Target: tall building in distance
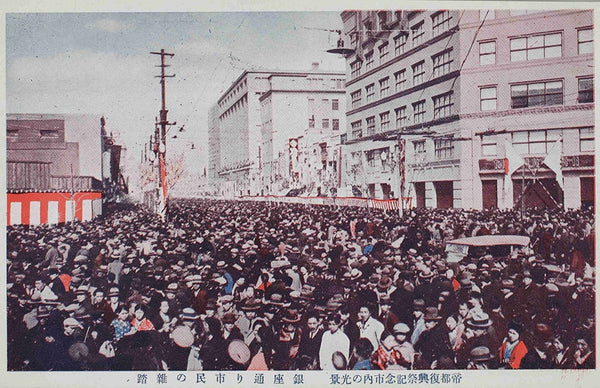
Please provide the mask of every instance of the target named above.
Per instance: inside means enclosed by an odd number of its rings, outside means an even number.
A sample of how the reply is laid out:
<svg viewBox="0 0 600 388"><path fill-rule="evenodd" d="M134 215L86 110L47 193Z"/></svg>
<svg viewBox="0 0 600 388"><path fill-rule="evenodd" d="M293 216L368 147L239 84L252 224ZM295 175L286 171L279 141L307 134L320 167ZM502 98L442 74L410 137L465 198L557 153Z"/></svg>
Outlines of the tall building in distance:
<svg viewBox="0 0 600 388"><path fill-rule="evenodd" d="M261 97L262 137L260 157L261 181L261 194L285 195L293 189L297 194L308 195L330 195L337 192L338 184L340 135L345 127L345 104L344 73L320 72L317 64L313 64L313 70L308 73L274 73L269 76L269 88Z"/></svg>
<svg viewBox="0 0 600 388"><path fill-rule="evenodd" d="M345 126L344 115L344 73L320 71L316 64L312 70L303 72L281 71L245 71L218 100L216 107L209 115L209 163L208 176L211 185L216 187L216 195L226 197L273 194L284 194L294 188L308 191L312 188L323 191L337 188L335 177L339 175L338 151L340 134ZM308 171L308 165L313 166L313 160L306 155L314 150L315 142L319 148L318 177Z"/></svg>
<svg viewBox="0 0 600 388"><path fill-rule="evenodd" d="M523 10L432 10L422 11L401 10L397 11L345 11L341 15L346 46L354 50L346 58L347 130L343 140L342 185L356 194L373 198L409 197L413 206L445 208L511 208L519 205L575 208L593 201L594 174L593 151L594 136L593 105L593 16L591 10L527 11ZM514 150L524 162L523 166L506 175L507 156ZM560 152L555 162L545 158Z"/></svg>

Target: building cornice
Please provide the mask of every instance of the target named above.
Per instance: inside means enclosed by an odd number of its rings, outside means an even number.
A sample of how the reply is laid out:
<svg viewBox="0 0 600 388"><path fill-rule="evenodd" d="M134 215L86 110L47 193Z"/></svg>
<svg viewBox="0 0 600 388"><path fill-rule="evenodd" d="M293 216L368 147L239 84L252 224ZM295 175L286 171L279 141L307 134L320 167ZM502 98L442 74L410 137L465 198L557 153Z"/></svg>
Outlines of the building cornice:
<svg viewBox="0 0 600 388"><path fill-rule="evenodd" d="M262 101L270 96L274 93L301 93L324 94L339 94L343 96L345 95L345 89L333 90L324 90L320 89L308 90L281 89L272 89L260 95L259 101L263 102Z"/></svg>
<svg viewBox="0 0 600 388"><path fill-rule="evenodd" d="M513 109L500 111L482 112L478 112L462 114L459 114L459 119L474 119L492 117L520 116L533 114L556 113L575 111L594 111L594 103L587 103L585 104L570 105L564 106L566 105L543 106L531 108Z"/></svg>

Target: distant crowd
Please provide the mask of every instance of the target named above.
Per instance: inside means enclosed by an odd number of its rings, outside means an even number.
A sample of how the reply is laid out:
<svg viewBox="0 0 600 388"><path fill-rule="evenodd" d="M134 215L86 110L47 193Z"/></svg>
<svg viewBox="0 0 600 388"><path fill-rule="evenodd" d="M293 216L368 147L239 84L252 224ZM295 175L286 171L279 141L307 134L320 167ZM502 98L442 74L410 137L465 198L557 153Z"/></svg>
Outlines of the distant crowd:
<svg viewBox="0 0 600 388"><path fill-rule="evenodd" d="M400 218L397 212L363 208L206 200L183 200L171 203L167 222L135 205L110 204L104 215L91 221L39 226L9 226L7 231L8 369L13 371L236 370L532 369L595 369L595 229L594 210L527 209L523 214L515 210L411 209ZM445 243L457 238L499 234L530 236L530 246L517 251L496 252L472 251L459 262L446 261Z"/></svg>

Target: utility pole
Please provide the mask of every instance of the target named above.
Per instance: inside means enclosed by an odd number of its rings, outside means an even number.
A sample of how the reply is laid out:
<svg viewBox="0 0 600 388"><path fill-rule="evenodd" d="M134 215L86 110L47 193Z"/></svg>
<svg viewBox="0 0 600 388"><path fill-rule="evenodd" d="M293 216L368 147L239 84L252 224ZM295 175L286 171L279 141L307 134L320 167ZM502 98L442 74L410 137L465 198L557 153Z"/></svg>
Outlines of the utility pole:
<svg viewBox="0 0 600 388"><path fill-rule="evenodd" d="M160 125L160 133L158 147L159 178L157 183L159 194L159 204L157 212L158 212L163 220L167 220L167 187L166 164L166 129L167 125L175 125L175 122L171 123L168 122L167 117L168 110L166 109L165 94L165 78L170 78L175 77L175 74L171 75L165 75L165 68L170 66L165 64L165 56L173 57L175 55L171 53L166 53L164 49L159 52L150 52L152 54L161 56L161 64L156 66L161 68L161 74L155 77L160 78L162 103L160 113L160 120L157 125Z"/></svg>

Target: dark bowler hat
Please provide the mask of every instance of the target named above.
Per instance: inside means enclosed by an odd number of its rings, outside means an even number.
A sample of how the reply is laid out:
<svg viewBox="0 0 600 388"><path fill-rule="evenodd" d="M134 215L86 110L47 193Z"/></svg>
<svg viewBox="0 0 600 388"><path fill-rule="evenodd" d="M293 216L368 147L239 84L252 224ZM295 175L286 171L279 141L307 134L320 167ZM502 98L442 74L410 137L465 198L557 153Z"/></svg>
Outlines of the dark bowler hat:
<svg viewBox="0 0 600 388"><path fill-rule="evenodd" d="M442 318L439 314L438 309L435 307L428 307L425 309L424 316L424 320L426 321L437 320L441 320Z"/></svg>
<svg viewBox="0 0 600 388"><path fill-rule="evenodd" d="M489 348L484 346L479 346L474 348L473 348L470 353L471 359L472 361L477 362L483 362L488 361L492 359Z"/></svg>

